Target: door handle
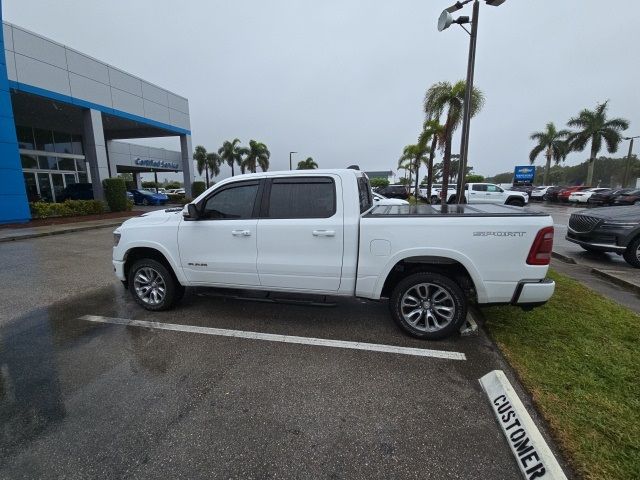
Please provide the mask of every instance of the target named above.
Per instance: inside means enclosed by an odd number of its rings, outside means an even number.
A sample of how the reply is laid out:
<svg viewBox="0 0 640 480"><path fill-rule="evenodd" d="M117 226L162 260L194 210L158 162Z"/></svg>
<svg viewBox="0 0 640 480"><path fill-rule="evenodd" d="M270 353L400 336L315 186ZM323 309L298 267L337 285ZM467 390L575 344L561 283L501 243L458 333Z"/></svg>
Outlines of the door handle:
<svg viewBox="0 0 640 480"><path fill-rule="evenodd" d="M231 232L233 236L250 236L251 234L252 233L248 230L232 230L232 232Z"/></svg>
<svg viewBox="0 0 640 480"><path fill-rule="evenodd" d="M313 236L320 237L334 237L335 235L335 231L331 230L315 230L312 232Z"/></svg>

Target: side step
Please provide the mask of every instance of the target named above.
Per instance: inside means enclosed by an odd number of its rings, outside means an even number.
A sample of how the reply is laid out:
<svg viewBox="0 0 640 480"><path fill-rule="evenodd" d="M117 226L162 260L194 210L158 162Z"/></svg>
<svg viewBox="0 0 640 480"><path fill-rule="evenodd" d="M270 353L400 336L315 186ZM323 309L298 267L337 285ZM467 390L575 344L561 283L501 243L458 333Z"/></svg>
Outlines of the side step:
<svg viewBox="0 0 640 480"><path fill-rule="evenodd" d="M236 300L256 302L307 306L322 307L335 307L337 303L328 301L326 295L317 295L316 298L306 298L302 297L298 298L292 294L289 296L280 292L265 292L263 296L259 296L252 292L248 291L229 290L225 291L221 289L217 290L213 289L207 289L202 291L197 291L195 295L207 297L227 298Z"/></svg>

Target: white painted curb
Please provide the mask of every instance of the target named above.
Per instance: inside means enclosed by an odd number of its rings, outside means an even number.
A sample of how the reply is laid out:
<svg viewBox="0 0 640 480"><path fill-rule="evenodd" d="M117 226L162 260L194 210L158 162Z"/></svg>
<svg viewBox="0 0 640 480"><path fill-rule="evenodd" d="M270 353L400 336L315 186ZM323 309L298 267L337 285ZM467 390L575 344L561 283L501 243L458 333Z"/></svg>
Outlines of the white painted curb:
<svg viewBox="0 0 640 480"><path fill-rule="evenodd" d="M488 397L489 401L523 475L527 480L540 479L566 480L566 477L559 464L502 370L495 370L482 377L479 381Z"/></svg>

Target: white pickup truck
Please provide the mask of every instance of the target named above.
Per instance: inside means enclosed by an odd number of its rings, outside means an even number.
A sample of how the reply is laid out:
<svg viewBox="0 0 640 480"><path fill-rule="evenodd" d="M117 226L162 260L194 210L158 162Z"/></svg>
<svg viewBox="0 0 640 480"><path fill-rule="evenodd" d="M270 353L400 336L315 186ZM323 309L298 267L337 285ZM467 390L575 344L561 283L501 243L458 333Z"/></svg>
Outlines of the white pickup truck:
<svg viewBox="0 0 640 480"><path fill-rule="evenodd" d="M474 204L487 203L500 204L523 207L529 202L529 197L526 192L511 190L506 190L497 185L489 183L469 183L465 185L465 203ZM456 203L456 185L449 185L447 203ZM442 189L443 188L442 187L432 189L431 203L438 203ZM423 193L421 189L421 196L426 195L426 188Z"/></svg>
<svg viewBox="0 0 640 480"><path fill-rule="evenodd" d="M237 176L220 181L182 209L167 209L149 213L126 221L114 231L113 263L116 276L127 286L137 302L149 311L171 309L182 296L186 287L197 286L359 297L374 300L388 297L391 314L399 326L413 336L429 339L443 338L459 330L466 317L467 302L512 304L528 308L545 303L554 293L555 283L546 278L553 243L553 226L551 216L502 205L452 205L448 206L374 205L367 176L358 170L277 171Z"/></svg>

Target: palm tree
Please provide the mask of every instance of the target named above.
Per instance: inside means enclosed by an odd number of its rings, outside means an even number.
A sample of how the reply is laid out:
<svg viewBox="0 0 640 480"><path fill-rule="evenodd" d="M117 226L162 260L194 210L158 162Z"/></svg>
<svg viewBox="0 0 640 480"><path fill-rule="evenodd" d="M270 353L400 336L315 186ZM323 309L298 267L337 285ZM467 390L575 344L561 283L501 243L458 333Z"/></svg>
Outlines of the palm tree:
<svg viewBox="0 0 640 480"><path fill-rule="evenodd" d="M569 139L571 150L578 151L583 151L589 142L591 142L591 147L586 184L588 186L592 186L595 160L602 146L602 140L606 143L607 149L609 153L616 153L622 139L621 132L629 128L629 121L621 118L607 119L608 100L603 103L597 104L595 110L592 111L587 109L582 110L577 117L571 118L567 124L571 127L579 129L578 131L570 134Z"/></svg>
<svg viewBox="0 0 640 480"><path fill-rule="evenodd" d="M232 141L225 141L218 151L221 161L225 163L231 167L232 175L233 177L235 173L234 168L234 164L242 165L243 155L243 149L238 145L240 141L237 137Z"/></svg>
<svg viewBox="0 0 640 480"><path fill-rule="evenodd" d="M301 170L316 169L318 168L318 164L314 161L312 157L309 157L303 161L298 162L297 166L297 170Z"/></svg>
<svg viewBox="0 0 640 480"><path fill-rule="evenodd" d="M399 169L403 162L408 162L408 168L410 173L409 182L410 186L412 183L412 176L415 172L415 195L417 200L418 196L419 172L419 167L421 163L428 164L428 158L426 155L428 151L427 143L429 139L421 133L417 144L411 144L404 147L403 153L399 160Z"/></svg>
<svg viewBox="0 0 640 480"><path fill-rule="evenodd" d="M454 84L445 81L436 83L429 88L426 93L424 103L424 108L428 119L439 120L446 110L446 119L444 125L444 146L442 140L440 143L444 148L443 184L442 188L444 192L448 192L448 187L451 158L451 142L453 133L460 124L462 120L466 83L465 81L459 81ZM484 95L480 90L475 87L472 89L470 111L471 117L475 116L481 109L484 103ZM442 204L446 204L446 195L443 195Z"/></svg>
<svg viewBox="0 0 640 480"><path fill-rule="evenodd" d="M263 172L268 170L269 164L270 152L265 144L251 139L249 143L249 148L242 149L244 156L241 166L242 173L244 173L245 169L255 174L258 165Z"/></svg>
<svg viewBox="0 0 640 480"><path fill-rule="evenodd" d="M401 156L398 161L398 170L405 170L404 177L403 177L406 182L406 183L410 184L411 183L409 178L407 178L407 173L412 174L413 164L410 160Z"/></svg>
<svg viewBox="0 0 640 480"><path fill-rule="evenodd" d="M202 175L203 171L205 172L206 188L209 188L209 170L211 166L208 158L208 154L205 147L201 145L199 145L194 148L193 158L196 162L197 171L199 175ZM216 174L217 175L219 173L219 169Z"/></svg>
<svg viewBox="0 0 640 480"><path fill-rule="evenodd" d="M206 157L207 161L207 165L212 174L212 178L220 174L220 166L222 162L220 155L214 152L209 152Z"/></svg>
<svg viewBox="0 0 640 480"><path fill-rule="evenodd" d="M444 134L444 127L436 120L427 120L424 125L423 130L423 134L431 138L431 146L429 150L428 168L427 185L427 198L430 203L431 200L433 178L434 160L436 149L438 145L439 139L443 138Z"/></svg>
<svg viewBox="0 0 640 480"><path fill-rule="evenodd" d="M543 185L548 185L548 179L552 158L557 164L566 157L567 151L567 139L571 132L567 130L557 130L553 122L548 122L545 130L531 134L530 139L538 143L531 151L529 155L530 164L533 164L540 153L545 151L546 165L544 175Z"/></svg>

